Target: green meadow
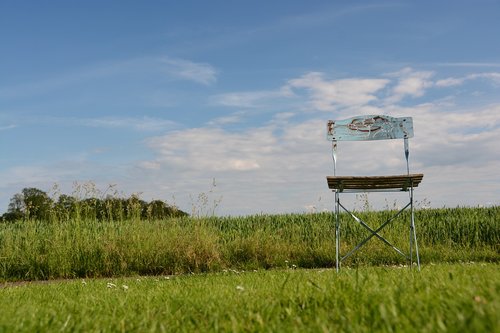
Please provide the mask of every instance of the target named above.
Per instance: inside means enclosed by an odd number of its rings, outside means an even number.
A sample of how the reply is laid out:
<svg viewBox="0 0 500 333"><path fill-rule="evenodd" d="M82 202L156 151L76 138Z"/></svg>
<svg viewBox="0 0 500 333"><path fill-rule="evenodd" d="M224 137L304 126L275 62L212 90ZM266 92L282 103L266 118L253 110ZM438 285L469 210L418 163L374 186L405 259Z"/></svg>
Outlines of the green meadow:
<svg viewBox="0 0 500 333"><path fill-rule="evenodd" d="M0 332L158 332L207 331L332 332L336 331L369 332L498 332L500 307L500 207L482 208L427 209L416 211L416 224L422 270L410 269L407 260L376 239L370 240L362 250L344 263L340 273L335 272L334 220L332 213L276 215L259 215L240 217L179 217L157 220L130 219L107 221L88 219L77 219L42 221L29 220L0 224ZM342 215L342 253L346 252L367 234L366 230ZM402 249L408 248L408 224L404 215L383 232L383 236ZM359 212L360 217L374 227L390 215L391 211Z"/></svg>
<svg viewBox="0 0 500 333"><path fill-rule="evenodd" d="M244 272L233 270L205 274L170 276L93 279L82 279L44 284L32 283L0 289L0 332L244 332L496 332L500 326L500 273L499 264L487 263L470 264L426 264L420 273L399 267L369 267L347 268L337 275L333 269L287 269Z"/></svg>

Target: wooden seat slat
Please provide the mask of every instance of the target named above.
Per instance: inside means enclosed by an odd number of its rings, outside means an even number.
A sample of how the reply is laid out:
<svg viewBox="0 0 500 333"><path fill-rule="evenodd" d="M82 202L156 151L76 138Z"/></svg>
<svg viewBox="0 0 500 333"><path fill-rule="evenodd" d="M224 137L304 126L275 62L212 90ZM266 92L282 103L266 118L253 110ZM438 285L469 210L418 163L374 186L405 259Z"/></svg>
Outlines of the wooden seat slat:
<svg viewBox="0 0 500 333"><path fill-rule="evenodd" d="M355 191L370 190L395 189L399 189L403 191L407 190L410 186L417 187L423 179L423 174L410 174L408 175L375 176L327 176L327 180L329 188L341 191L348 190L357 190Z"/></svg>

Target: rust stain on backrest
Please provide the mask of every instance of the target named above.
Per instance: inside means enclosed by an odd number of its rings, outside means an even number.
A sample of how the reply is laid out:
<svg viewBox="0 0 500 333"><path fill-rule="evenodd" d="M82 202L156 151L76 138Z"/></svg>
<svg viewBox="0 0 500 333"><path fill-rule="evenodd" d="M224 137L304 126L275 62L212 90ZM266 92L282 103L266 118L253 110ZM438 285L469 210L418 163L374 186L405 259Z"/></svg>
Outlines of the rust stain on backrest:
<svg viewBox="0 0 500 333"><path fill-rule="evenodd" d="M405 139L413 137L413 122L411 117L394 117L383 115L367 115L354 117L342 120L329 120L327 124L327 139L331 141L358 141L375 140L398 139Z"/></svg>

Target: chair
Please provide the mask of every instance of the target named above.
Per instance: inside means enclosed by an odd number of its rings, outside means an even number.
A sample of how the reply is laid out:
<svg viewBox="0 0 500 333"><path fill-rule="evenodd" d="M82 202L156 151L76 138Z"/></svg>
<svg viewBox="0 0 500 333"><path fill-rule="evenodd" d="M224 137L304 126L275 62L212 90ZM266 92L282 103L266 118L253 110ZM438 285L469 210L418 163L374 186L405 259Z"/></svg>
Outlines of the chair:
<svg viewBox="0 0 500 333"><path fill-rule="evenodd" d="M420 271L420 263L415 226L413 190L419 185L423 178L423 174L410 174L409 161L409 146L408 139L413 137L413 122L411 117L403 117L397 118L384 115L365 115L337 121L330 120L327 124L327 139L332 141L332 153L334 165L334 176L327 176L328 187L335 193L335 227L336 249L336 272L340 270L341 262L351 256L374 236L407 259L411 269L413 262L413 247L415 250L417 267ZM388 140L388 139L404 139L404 152L406 160L406 174L400 175L378 176L336 176L337 160L337 141L346 141ZM409 192L409 201L405 206L375 229L371 228L368 224L346 208L340 201L340 194L347 193L378 192L402 192ZM370 232L370 235L363 240L343 256L340 253L340 207L358 223ZM410 208L410 217L409 226L410 230L409 241L409 254L396 247L378 233L396 219L406 208Z"/></svg>

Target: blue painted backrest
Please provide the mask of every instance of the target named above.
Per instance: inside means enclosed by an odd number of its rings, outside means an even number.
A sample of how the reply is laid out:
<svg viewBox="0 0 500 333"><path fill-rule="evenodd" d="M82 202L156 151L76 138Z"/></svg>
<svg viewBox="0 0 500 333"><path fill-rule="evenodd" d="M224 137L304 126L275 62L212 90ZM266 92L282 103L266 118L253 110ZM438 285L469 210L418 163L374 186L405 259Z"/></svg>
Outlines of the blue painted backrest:
<svg viewBox="0 0 500 333"><path fill-rule="evenodd" d="M341 120L329 120L327 124L327 139L331 141L359 141L374 140L397 139L405 139L413 137L413 122L411 117L394 117L383 115L363 115Z"/></svg>
<svg viewBox="0 0 500 333"><path fill-rule="evenodd" d="M409 175L409 147L408 138L413 137L413 122L411 117L394 117L383 115L364 115L336 121L329 120L327 124L327 139L333 142L332 152L334 164L334 176L336 173L337 151L337 141L361 141L376 140L399 139L404 139L404 151L406 160L407 172Z"/></svg>

